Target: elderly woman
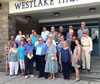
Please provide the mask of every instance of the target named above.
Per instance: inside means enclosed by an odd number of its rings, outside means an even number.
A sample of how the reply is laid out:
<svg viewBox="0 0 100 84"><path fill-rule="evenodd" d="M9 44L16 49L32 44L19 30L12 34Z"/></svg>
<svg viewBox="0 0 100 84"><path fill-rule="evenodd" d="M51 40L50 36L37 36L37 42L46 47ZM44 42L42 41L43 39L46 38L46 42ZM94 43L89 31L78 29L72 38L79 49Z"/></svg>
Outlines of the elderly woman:
<svg viewBox="0 0 100 84"><path fill-rule="evenodd" d="M71 49L71 43L73 39L72 37L74 32L75 31L71 30L69 32L69 38L67 38L68 44Z"/></svg>
<svg viewBox="0 0 100 84"><path fill-rule="evenodd" d="M69 50L71 49L69 49L67 41L63 41L62 46L63 44L63 49L62 47L59 55L59 64L62 65L62 69L63 75L65 80L69 80L70 72L70 64L72 57L72 51Z"/></svg>
<svg viewBox="0 0 100 84"><path fill-rule="evenodd" d="M83 37L81 38L82 50L82 59L83 63L82 68L84 69L88 69L86 70L90 71L90 68L91 56L90 56L93 49L92 41L91 37L88 36L89 33L88 30L84 30L83 33Z"/></svg>
<svg viewBox="0 0 100 84"><path fill-rule="evenodd" d="M48 42L48 48L47 53L45 58L46 60L45 72L48 73L50 73L50 77L47 79L54 79L55 81L56 77L55 79L55 74L53 74L58 72L58 65L56 55L56 45L55 47L52 43L52 39L48 39L47 44Z"/></svg>

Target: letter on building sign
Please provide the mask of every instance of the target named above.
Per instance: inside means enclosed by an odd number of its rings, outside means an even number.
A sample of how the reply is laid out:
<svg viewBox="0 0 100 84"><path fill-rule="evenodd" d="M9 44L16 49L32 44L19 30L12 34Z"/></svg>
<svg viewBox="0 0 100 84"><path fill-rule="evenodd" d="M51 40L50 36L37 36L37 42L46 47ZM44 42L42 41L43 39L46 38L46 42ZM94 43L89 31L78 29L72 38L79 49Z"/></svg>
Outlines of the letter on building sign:
<svg viewBox="0 0 100 84"><path fill-rule="evenodd" d="M32 5L33 1L30 1L30 8L32 8Z"/></svg>
<svg viewBox="0 0 100 84"><path fill-rule="evenodd" d="M47 3L47 0L44 0L44 6L46 5L50 5Z"/></svg>
<svg viewBox="0 0 100 84"><path fill-rule="evenodd" d="M74 2L76 0L70 0L70 2Z"/></svg>
<svg viewBox="0 0 100 84"><path fill-rule="evenodd" d="M37 7L36 2L36 0L34 0L34 7Z"/></svg>
<svg viewBox="0 0 100 84"><path fill-rule="evenodd" d="M16 9L20 9L21 5L21 3L15 3L15 5Z"/></svg>
<svg viewBox="0 0 100 84"><path fill-rule="evenodd" d="M22 9L26 8L25 7L25 2L22 2Z"/></svg>
<svg viewBox="0 0 100 84"><path fill-rule="evenodd" d="M29 8L29 2L27 0L26 4L26 8Z"/></svg>
<svg viewBox="0 0 100 84"><path fill-rule="evenodd" d="M39 2L38 6L43 6L42 3L42 2L43 1L39 0Z"/></svg>
<svg viewBox="0 0 100 84"><path fill-rule="evenodd" d="M50 5L54 5L54 0L50 0Z"/></svg>

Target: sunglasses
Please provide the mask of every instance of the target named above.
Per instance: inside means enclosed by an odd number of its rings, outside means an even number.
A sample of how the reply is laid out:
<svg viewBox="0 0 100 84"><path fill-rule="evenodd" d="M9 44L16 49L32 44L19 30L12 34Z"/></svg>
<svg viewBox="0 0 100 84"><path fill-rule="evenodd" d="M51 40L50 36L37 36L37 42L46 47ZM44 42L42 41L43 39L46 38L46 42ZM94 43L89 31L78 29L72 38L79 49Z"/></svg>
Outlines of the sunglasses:
<svg viewBox="0 0 100 84"><path fill-rule="evenodd" d="M88 33L84 33L82 34L86 34Z"/></svg>

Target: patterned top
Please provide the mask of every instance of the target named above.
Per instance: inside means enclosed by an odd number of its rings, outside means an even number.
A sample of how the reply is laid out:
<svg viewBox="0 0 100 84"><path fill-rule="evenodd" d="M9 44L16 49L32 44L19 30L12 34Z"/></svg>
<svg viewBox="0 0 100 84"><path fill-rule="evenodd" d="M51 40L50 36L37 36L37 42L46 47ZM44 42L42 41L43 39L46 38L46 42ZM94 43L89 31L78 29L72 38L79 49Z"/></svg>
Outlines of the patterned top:
<svg viewBox="0 0 100 84"><path fill-rule="evenodd" d="M7 47L6 50L6 59L8 59L9 49L10 51L11 47Z"/></svg>

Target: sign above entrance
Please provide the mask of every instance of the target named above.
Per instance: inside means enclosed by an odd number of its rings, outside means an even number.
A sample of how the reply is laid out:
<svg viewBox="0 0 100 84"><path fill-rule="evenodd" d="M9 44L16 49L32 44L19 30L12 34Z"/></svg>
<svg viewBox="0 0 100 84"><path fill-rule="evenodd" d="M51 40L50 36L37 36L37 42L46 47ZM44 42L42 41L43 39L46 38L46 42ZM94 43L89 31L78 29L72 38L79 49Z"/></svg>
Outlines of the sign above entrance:
<svg viewBox="0 0 100 84"><path fill-rule="evenodd" d="M34 11L48 9L61 7L65 7L77 5L90 3L99 2L100 2L100 0L83 0L85 1L81 0L16 0L9 2L9 12L10 14L17 13L25 12Z"/></svg>

